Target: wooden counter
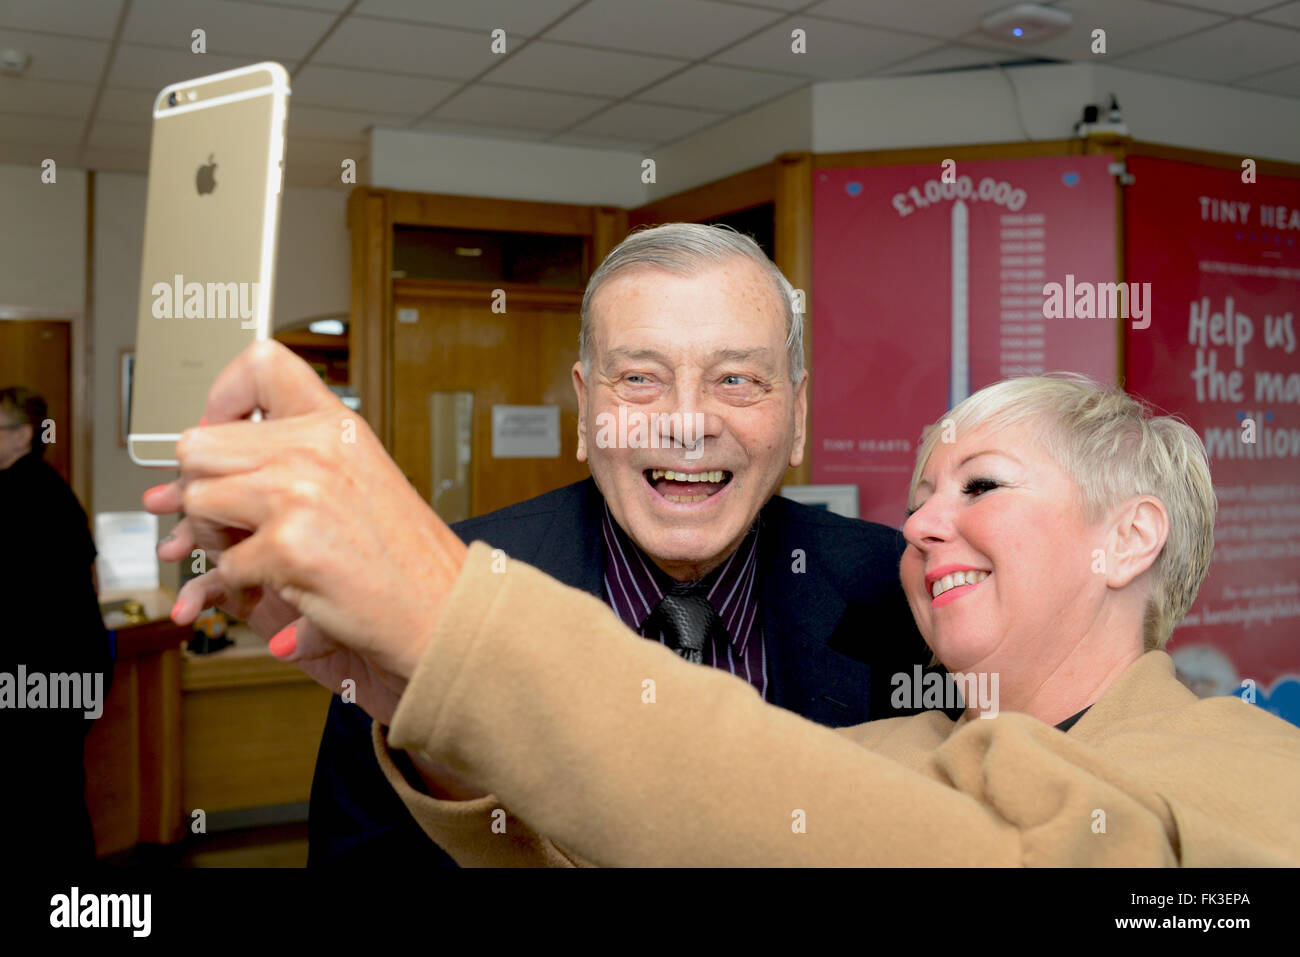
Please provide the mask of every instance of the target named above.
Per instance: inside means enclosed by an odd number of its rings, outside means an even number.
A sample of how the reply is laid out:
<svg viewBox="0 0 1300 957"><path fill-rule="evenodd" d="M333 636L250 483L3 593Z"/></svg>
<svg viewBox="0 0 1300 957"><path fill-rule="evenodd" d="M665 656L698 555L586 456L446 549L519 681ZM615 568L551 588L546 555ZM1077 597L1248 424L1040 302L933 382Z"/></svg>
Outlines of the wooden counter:
<svg viewBox="0 0 1300 957"><path fill-rule="evenodd" d="M117 656L113 685L101 716L88 735L86 746L87 796L100 858L144 843L169 844L185 838L196 809L212 813L306 802L330 694L292 665L277 661L265 648L265 643L243 625L232 627L229 636L237 643L211 655L195 655L183 649L193 631L164 618L116 629ZM166 616L171 597L160 592L144 602L148 614Z"/></svg>
<svg viewBox="0 0 1300 957"><path fill-rule="evenodd" d="M183 733L183 793L187 820L197 807L208 813L308 801L317 752L331 694L294 666L277 660L266 650L264 642L244 626L236 626L229 634L238 643L214 654L199 656L184 651L180 666L181 722Z"/></svg>

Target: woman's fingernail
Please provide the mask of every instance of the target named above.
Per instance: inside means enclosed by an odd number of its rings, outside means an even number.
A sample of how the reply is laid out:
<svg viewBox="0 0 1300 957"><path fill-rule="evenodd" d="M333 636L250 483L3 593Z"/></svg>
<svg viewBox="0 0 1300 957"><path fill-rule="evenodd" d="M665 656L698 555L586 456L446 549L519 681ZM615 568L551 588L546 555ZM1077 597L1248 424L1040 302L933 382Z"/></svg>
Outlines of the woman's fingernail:
<svg viewBox="0 0 1300 957"><path fill-rule="evenodd" d="M284 658L292 654L296 649L296 624L290 624L272 637L268 643L268 650L278 658Z"/></svg>
<svg viewBox="0 0 1300 957"><path fill-rule="evenodd" d="M201 427L205 426L207 423L206 415L199 420L198 426Z"/></svg>
<svg viewBox="0 0 1300 957"><path fill-rule="evenodd" d="M164 544L170 542L176 538L175 532L171 532L161 540L159 544Z"/></svg>
<svg viewBox="0 0 1300 957"><path fill-rule="evenodd" d="M169 483L166 483L154 486L146 490L143 494L147 496L162 489L166 488Z"/></svg>
<svg viewBox="0 0 1300 957"><path fill-rule="evenodd" d="M184 599L179 599L174 605L170 613L170 617L174 622L178 616L178 610L182 609L184 605Z"/></svg>

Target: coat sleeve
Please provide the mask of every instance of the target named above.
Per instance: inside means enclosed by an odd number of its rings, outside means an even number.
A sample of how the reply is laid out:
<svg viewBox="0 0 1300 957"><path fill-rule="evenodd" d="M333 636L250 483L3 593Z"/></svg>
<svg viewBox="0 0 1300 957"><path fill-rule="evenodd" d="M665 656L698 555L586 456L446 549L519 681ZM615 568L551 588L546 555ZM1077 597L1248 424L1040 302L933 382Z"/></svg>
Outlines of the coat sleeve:
<svg viewBox="0 0 1300 957"><path fill-rule="evenodd" d="M539 835L509 811L492 795L466 801L440 800L413 788L395 764L386 744L385 730L376 723L372 727L372 742L379 767L410 813L428 837L445 851L462 867L562 867L591 866L559 848L551 841Z"/></svg>
<svg viewBox="0 0 1300 957"><path fill-rule="evenodd" d="M661 646L635 639L603 603L514 560L503 573L493 573L490 549L476 542L394 716L387 744L423 752L496 797L462 809L468 831L483 833L483 811L498 800L535 833L596 864L641 866L890 865L1166 865L1178 863L1177 823L1164 798L1092 749L1023 714L966 722L917 770L863 747L853 738L764 703L745 681L720 671L691 665Z"/></svg>

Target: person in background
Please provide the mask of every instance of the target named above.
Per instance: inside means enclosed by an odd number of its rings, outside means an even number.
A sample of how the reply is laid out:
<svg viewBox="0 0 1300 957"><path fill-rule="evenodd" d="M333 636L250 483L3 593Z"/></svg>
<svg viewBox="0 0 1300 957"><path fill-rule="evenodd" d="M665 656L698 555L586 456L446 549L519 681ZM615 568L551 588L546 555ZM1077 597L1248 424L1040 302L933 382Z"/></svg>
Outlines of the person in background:
<svg viewBox="0 0 1300 957"><path fill-rule="evenodd" d="M82 686L94 688L94 675L99 675L101 711L112 679L110 647L98 604L94 562L97 553L83 508L60 474L44 460L47 404L39 394L18 385L0 389L0 592L0 672L9 677L11 695L27 695L29 689L17 685L20 665L27 675L74 675ZM0 790L9 859L38 867L93 864L96 846L85 796L84 741L93 721L84 716L89 708L52 708L48 690L45 707L16 707L16 698L0 697L0 735L6 767L4 783ZM82 675L92 675L89 687L80 681Z"/></svg>

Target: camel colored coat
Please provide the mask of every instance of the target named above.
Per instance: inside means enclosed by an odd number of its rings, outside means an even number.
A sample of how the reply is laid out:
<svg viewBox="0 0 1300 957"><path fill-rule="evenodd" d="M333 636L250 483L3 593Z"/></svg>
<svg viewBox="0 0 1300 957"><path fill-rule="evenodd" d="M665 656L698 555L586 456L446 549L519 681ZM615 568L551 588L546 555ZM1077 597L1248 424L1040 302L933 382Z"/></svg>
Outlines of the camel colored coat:
<svg viewBox="0 0 1300 957"><path fill-rule="evenodd" d="M1066 734L1020 712L954 722L938 711L833 730L764 703L749 684L729 674L692 664L628 631L605 604L516 561L497 574L488 547L476 542L387 732L375 723L374 750L389 780L424 831L463 865L526 865L1175 866L1300 865L1300 729L1236 697L1198 699L1177 681L1169 655L1150 651L1132 665ZM475 801L440 801L414 790L390 759L388 747L423 751L492 793Z"/></svg>

